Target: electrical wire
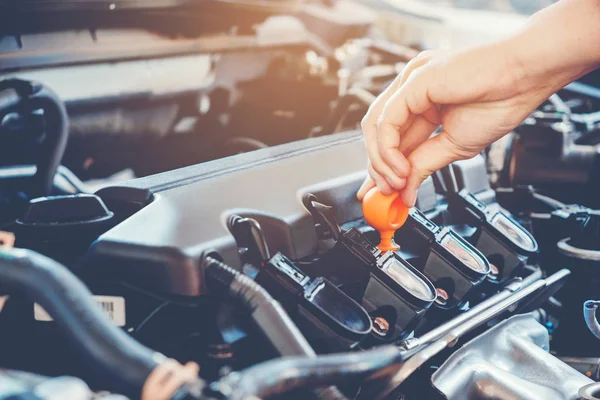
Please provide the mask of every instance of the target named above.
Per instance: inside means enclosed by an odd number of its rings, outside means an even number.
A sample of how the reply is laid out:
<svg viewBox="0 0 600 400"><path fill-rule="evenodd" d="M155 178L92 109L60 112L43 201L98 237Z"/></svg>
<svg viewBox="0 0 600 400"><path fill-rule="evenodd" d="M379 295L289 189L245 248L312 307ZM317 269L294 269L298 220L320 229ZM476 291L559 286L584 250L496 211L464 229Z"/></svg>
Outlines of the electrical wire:
<svg viewBox="0 0 600 400"><path fill-rule="evenodd" d="M206 284L218 293L226 292L250 310L253 319L274 347L284 356L300 355L308 357L310 361L318 358L315 352L286 312L278 302L261 286L248 277L213 257L207 256L204 261L204 273L209 279ZM327 400L348 400L337 388L333 387L319 388L316 393L319 398ZM224 286L227 290L223 291Z"/></svg>
<svg viewBox="0 0 600 400"><path fill-rule="evenodd" d="M134 335L138 334L141 329L156 315L167 306L171 304L170 300L163 303L162 303L158 306L148 315L129 333L133 335Z"/></svg>

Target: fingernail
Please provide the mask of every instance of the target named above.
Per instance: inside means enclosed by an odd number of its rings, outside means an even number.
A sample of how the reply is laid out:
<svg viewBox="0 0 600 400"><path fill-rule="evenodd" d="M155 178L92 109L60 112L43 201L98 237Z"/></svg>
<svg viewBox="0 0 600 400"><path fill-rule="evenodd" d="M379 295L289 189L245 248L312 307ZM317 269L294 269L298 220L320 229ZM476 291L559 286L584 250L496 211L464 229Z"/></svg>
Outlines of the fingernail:
<svg viewBox="0 0 600 400"><path fill-rule="evenodd" d="M356 196L359 201L362 201L366 193L365 192L361 186L361 189L357 192Z"/></svg>

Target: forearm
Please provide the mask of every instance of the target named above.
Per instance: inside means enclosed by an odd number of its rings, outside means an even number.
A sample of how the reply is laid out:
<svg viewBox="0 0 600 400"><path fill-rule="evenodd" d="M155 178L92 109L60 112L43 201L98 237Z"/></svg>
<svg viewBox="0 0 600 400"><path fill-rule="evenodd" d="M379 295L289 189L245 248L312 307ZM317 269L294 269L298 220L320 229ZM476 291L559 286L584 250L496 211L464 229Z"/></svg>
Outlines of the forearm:
<svg viewBox="0 0 600 400"><path fill-rule="evenodd" d="M522 82L527 82L531 85L542 85L546 87L548 92L552 93L580 77L600 66L600 8L600 0L562 0L554 5L534 15L523 29L507 41L513 50L514 65L519 71Z"/></svg>

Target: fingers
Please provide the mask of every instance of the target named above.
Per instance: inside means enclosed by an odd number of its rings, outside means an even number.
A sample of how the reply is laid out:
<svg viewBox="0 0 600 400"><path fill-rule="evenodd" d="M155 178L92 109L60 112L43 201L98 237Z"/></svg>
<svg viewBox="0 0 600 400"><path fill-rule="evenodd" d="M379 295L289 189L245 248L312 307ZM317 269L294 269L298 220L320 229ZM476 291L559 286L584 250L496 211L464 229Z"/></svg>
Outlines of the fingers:
<svg viewBox="0 0 600 400"><path fill-rule="evenodd" d="M396 189L389 184L386 179L381 176L378 172L374 170L371 162L368 167L368 172L375 184L378 188L381 193L385 195L391 195L395 190L399 190L401 189ZM403 188L405 186L406 180L403 178L400 186Z"/></svg>
<svg viewBox="0 0 600 400"><path fill-rule="evenodd" d="M414 71L402 87L399 88L387 101L383 109L379 120L380 124L385 123L402 128L409 120L412 115L425 115L428 117L434 117L431 114L435 112L437 106L430 100L429 93L429 85L435 72L427 66L423 66L418 70Z"/></svg>
<svg viewBox="0 0 600 400"><path fill-rule="evenodd" d="M362 201L368 191L374 187L375 187L375 184L373 180L369 174L359 189L357 193L357 200Z"/></svg>
<svg viewBox="0 0 600 400"><path fill-rule="evenodd" d="M438 126L430 122L440 120L436 112L437 108L431 102L427 93L427 79L423 72L415 71L412 76L408 78L405 84L393 95L387 101L378 120L376 132L369 132L376 137L377 147L372 142L367 145L372 147L369 155L372 159L373 168L393 187L398 188L392 182L393 178L409 176L411 166L404 154L408 154L404 149L414 148L426 140ZM371 152L379 153L372 156Z"/></svg>
<svg viewBox="0 0 600 400"><path fill-rule="evenodd" d="M408 158L412 168L404 189L401 195L405 204L410 207L415 205L418 188L424 180L434 172L457 160L465 158L465 157L449 138L448 134L443 131L440 134L427 140L413 151Z"/></svg>
<svg viewBox="0 0 600 400"><path fill-rule="evenodd" d="M381 157L379 148L377 142L377 121L387 101L396 91L406 79L406 72L408 66L403 72L396 77L392 83L376 100L370 107L361 124L365 140L365 144L370 163L369 169L372 179L382 193L387 192L391 192L394 190L401 190L404 186L405 180L400 180L394 172L386 164ZM408 163L406 160L404 168L408 168Z"/></svg>
<svg viewBox="0 0 600 400"><path fill-rule="evenodd" d="M377 148L381 159L392 173L396 176L405 177L409 174L410 168L408 161L400 149L401 136L403 132L400 130L405 130L412 125L416 118L407 118L405 124L401 126L394 125L384 120L383 119L383 113L377 124L376 138ZM382 168L378 172L384 174L388 171Z"/></svg>
<svg viewBox="0 0 600 400"><path fill-rule="evenodd" d="M419 115L411 126L403 135L400 145L400 151L404 154L410 154L420 145L429 138L434 131L439 127L439 123L433 123Z"/></svg>
<svg viewBox="0 0 600 400"><path fill-rule="evenodd" d="M184 383L192 382L198 378L199 368L197 364L190 362L183 366L174 360L169 359L157 366L148 377L142 389L141 400L160 400L171 399L178 389L180 389Z"/></svg>
<svg viewBox="0 0 600 400"><path fill-rule="evenodd" d="M377 143L377 130L376 125L363 126L363 131L365 139L365 143L370 162L368 170L374 182L382 193L386 192L390 194L395 190L401 190L404 186L405 180L398 177L388 165L382 160ZM405 161L407 166L409 161Z"/></svg>
<svg viewBox="0 0 600 400"><path fill-rule="evenodd" d="M365 144L370 162L369 175L382 193L387 194L403 189L410 170L410 164L400 149L402 131L408 130L415 118L408 114L402 126L395 126L384 121L382 126L381 119L384 108L387 108L390 98L394 97L403 84L408 80L413 71L429 61L433 52L423 52L406 66L404 70L394 81L377 99L371 106L362 122L363 133L365 138Z"/></svg>

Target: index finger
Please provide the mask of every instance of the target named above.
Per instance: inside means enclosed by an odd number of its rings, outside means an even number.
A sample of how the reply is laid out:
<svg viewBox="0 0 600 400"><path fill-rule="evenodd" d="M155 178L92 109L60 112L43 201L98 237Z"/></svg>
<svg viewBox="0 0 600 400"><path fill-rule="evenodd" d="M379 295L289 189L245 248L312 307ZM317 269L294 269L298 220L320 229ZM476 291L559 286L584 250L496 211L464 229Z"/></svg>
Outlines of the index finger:
<svg viewBox="0 0 600 400"><path fill-rule="evenodd" d="M423 114L435 107L429 96L428 77L430 69L424 66L413 72L404 84L387 101L382 111L379 124L382 126L387 125L392 127L396 127L396 131L405 131L411 116Z"/></svg>

